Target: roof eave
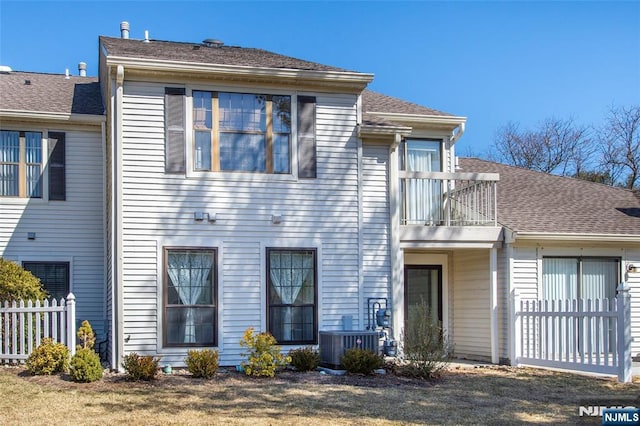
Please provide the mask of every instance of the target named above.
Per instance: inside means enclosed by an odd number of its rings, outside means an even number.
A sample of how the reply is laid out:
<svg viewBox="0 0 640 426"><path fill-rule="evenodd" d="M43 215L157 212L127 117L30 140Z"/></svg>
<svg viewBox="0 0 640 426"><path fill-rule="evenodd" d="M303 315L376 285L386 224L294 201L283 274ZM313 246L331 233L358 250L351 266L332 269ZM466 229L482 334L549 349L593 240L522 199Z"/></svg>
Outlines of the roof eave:
<svg viewBox="0 0 640 426"><path fill-rule="evenodd" d="M367 111L368 114L374 115L386 120L413 125L425 125L443 128L453 129L462 124L466 123L467 118L462 116L440 115L418 114L395 113L383 112Z"/></svg>
<svg viewBox="0 0 640 426"><path fill-rule="evenodd" d="M575 233L532 232L528 232L516 231L512 233L511 239L514 241L530 241L553 242L565 241L586 242L608 242L640 244L640 234L607 234L603 233L599 234Z"/></svg>
<svg viewBox="0 0 640 426"><path fill-rule="evenodd" d="M377 137L392 136L398 134L402 136L406 136L410 135L412 131L411 127L388 125L378 125L360 124L358 127L358 137Z"/></svg>
<svg viewBox="0 0 640 426"><path fill-rule="evenodd" d="M121 65L125 68L125 72L135 70L139 71L172 72L186 72L194 74L227 76L235 78L242 77L267 80L276 79L283 81L325 82L361 90L373 80L374 75L370 73L362 73L347 71L336 71L304 70L285 68L276 68L228 65L196 63L192 62L138 58L133 58L118 56L107 56L107 66L114 66Z"/></svg>
<svg viewBox="0 0 640 426"><path fill-rule="evenodd" d="M31 121L42 121L65 122L71 123L98 124L106 122L106 116L103 114L100 115L90 114L64 113L56 112L34 111L20 110L0 109L0 118Z"/></svg>

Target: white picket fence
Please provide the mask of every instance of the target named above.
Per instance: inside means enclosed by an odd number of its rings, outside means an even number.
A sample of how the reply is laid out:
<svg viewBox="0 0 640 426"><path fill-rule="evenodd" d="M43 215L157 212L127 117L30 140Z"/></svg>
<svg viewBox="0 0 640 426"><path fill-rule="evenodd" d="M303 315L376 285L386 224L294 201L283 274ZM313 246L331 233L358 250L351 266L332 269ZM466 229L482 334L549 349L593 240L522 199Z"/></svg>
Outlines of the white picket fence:
<svg viewBox="0 0 640 426"><path fill-rule="evenodd" d="M603 299L553 300L521 300L516 295L514 299L515 313L515 334L514 339L516 360L515 364L557 368L613 375L617 376L620 381L627 382L631 381L632 360L631 355L631 318L629 288L622 286L618 288L618 294L614 300Z"/></svg>
<svg viewBox="0 0 640 426"><path fill-rule="evenodd" d="M23 363L29 355L41 342L45 338L51 338L55 341L65 344L69 349L72 355L75 354L76 338L75 297L71 292L66 299L37 301L10 301L0 302L0 364L9 363Z"/></svg>

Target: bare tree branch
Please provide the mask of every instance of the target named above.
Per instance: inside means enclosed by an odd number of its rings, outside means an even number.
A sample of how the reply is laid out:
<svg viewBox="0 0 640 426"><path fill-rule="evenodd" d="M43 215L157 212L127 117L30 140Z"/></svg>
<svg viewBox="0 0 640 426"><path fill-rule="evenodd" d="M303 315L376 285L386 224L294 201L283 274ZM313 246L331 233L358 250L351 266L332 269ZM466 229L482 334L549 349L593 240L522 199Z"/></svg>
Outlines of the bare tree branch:
<svg viewBox="0 0 640 426"><path fill-rule="evenodd" d="M605 123L599 133L599 143L602 154L602 167L608 171L615 183L630 189L640 189L640 106L636 105L628 107L612 107L607 115Z"/></svg>

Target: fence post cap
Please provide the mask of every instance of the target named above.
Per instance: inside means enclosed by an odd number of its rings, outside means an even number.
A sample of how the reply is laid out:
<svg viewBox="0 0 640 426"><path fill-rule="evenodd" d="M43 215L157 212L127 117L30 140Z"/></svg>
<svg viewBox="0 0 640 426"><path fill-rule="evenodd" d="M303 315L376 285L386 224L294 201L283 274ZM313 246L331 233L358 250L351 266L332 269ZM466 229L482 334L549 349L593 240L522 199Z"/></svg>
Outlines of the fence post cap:
<svg viewBox="0 0 640 426"><path fill-rule="evenodd" d="M620 282L616 290L618 294L623 293L627 293L630 291L630 287L628 283L623 281L624 282Z"/></svg>
<svg viewBox="0 0 640 426"><path fill-rule="evenodd" d="M69 301L74 300L76 299L75 295L71 292L67 295L66 300Z"/></svg>

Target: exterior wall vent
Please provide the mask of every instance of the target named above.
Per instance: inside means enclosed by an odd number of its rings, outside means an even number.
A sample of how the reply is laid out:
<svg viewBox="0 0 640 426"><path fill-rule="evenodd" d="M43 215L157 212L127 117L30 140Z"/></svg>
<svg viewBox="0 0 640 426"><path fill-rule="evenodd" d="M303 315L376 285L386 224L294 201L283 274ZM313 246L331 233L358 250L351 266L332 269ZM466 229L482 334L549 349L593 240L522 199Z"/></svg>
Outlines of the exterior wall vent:
<svg viewBox="0 0 640 426"><path fill-rule="evenodd" d="M358 348L369 350L375 353L379 353L379 333L376 331L319 331L319 347L320 351L321 365L332 368L339 368L341 359L347 349Z"/></svg>
<svg viewBox="0 0 640 426"><path fill-rule="evenodd" d="M221 41L216 39L207 38L209 39L202 40L204 41L202 42L204 46L212 48L218 48L223 46L225 44Z"/></svg>

